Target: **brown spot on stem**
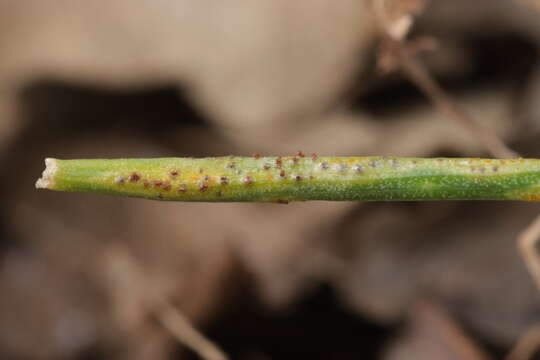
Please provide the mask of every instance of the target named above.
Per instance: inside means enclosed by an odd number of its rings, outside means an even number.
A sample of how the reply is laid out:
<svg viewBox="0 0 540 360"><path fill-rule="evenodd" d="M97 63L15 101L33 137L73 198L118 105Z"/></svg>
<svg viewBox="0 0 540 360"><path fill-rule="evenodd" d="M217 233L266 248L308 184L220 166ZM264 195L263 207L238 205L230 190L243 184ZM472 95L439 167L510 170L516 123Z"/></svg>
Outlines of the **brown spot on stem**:
<svg viewBox="0 0 540 360"><path fill-rule="evenodd" d="M246 185L250 185L253 184L254 180L251 176L247 176L243 179L243 183Z"/></svg>
<svg viewBox="0 0 540 360"><path fill-rule="evenodd" d="M263 164L263 169L265 170L269 170L271 167L271 165L267 163Z"/></svg>
<svg viewBox="0 0 540 360"><path fill-rule="evenodd" d="M220 182L222 185L226 185L229 184L229 178L224 176L220 177Z"/></svg>
<svg viewBox="0 0 540 360"><path fill-rule="evenodd" d="M164 189L162 190L169 191L171 188L171 184L169 182L165 182L162 187Z"/></svg>
<svg viewBox="0 0 540 360"><path fill-rule="evenodd" d="M296 175L295 178L296 181L302 181L303 180L303 176L299 175Z"/></svg>
<svg viewBox="0 0 540 360"><path fill-rule="evenodd" d="M163 185L163 182L159 180L155 180L154 182L153 180L153 184L155 187L159 187Z"/></svg>
<svg viewBox="0 0 540 360"><path fill-rule="evenodd" d="M285 170L281 170L279 175L281 178L285 178L286 174Z"/></svg>
<svg viewBox="0 0 540 360"><path fill-rule="evenodd" d="M312 153L311 156L312 160L314 161L318 159L318 155L316 153Z"/></svg>
<svg viewBox="0 0 540 360"><path fill-rule="evenodd" d="M199 190L202 192L204 192L208 190L208 185L204 184L200 184L199 186Z"/></svg>
<svg viewBox="0 0 540 360"><path fill-rule="evenodd" d="M170 175L173 179L178 177L179 173L177 170L173 170L171 171L170 171L169 175L170 173Z"/></svg>
<svg viewBox="0 0 540 360"><path fill-rule="evenodd" d="M144 181L143 186L146 188L150 186L150 183L148 181Z"/></svg>
<svg viewBox="0 0 540 360"><path fill-rule="evenodd" d="M187 192L187 189L185 185L180 185L178 189L178 192L185 193Z"/></svg>
<svg viewBox="0 0 540 360"><path fill-rule="evenodd" d="M278 157L275 162L276 162L276 166L280 168L281 168L282 164L282 158L280 157Z"/></svg>
<svg viewBox="0 0 540 360"><path fill-rule="evenodd" d="M258 153L254 153L253 155L252 153L252 157L256 159L258 159L262 156Z"/></svg>
<svg viewBox="0 0 540 360"><path fill-rule="evenodd" d="M299 161L299 160L296 156L291 159L291 160L293 164L293 165L297 165Z"/></svg>
<svg viewBox="0 0 540 360"><path fill-rule="evenodd" d="M138 173L135 172L130 175L129 180L131 182L135 182L139 181L141 177L140 176Z"/></svg>
<svg viewBox="0 0 540 360"><path fill-rule="evenodd" d="M305 157L305 153L303 151L299 150L297 154L298 157L303 158Z"/></svg>

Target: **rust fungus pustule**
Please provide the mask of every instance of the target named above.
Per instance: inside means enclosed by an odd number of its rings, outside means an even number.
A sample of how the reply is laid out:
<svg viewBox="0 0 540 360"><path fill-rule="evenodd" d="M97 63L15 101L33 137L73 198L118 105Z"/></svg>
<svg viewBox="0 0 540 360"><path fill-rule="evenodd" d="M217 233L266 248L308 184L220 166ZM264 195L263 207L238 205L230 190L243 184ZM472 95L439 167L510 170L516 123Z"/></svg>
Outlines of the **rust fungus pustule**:
<svg viewBox="0 0 540 360"><path fill-rule="evenodd" d="M254 179L250 176L246 176L246 178L245 176L242 182L246 185L250 185L254 183Z"/></svg>
<svg viewBox="0 0 540 360"><path fill-rule="evenodd" d="M297 175L293 178L297 181L302 181L304 179L302 175Z"/></svg>
<svg viewBox="0 0 540 360"><path fill-rule="evenodd" d="M353 170L358 173L362 173L365 169L364 166L360 165L355 165L357 166L354 166Z"/></svg>
<svg viewBox="0 0 540 360"><path fill-rule="evenodd" d="M282 163L283 161L281 157L279 157L274 161L276 162L276 166L279 168L283 167L282 166Z"/></svg>
<svg viewBox="0 0 540 360"><path fill-rule="evenodd" d="M179 171L175 170L171 170L169 173L170 177L174 179L178 177L179 175Z"/></svg>
<svg viewBox="0 0 540 360"><path fill-rule="evenodd" d="M265 170L269 170L271 167L272 166L268 163L264 163L266 164L263 164L263 169Z"/></svg>
<svg viewBox="0 0 540 360"><path fill-rule="evenodd" d="M311 156L312 160L314 161L318 159L318 155L316 153L312 153Z"/></svg>
<svg viewBox="0 0 540 360"><path fill-rule="evenodd" d="M303 158L305 157L305 153L301 150L299 150L297 154L298 157Z"/></svg>
<svg viewBox="0 0 540 360"><path fill-rule="evenodd" d="M146 188L150 186L150 183L148 181L144 181L143 186Z"/></svg>
<svg viewBox="0 0 540 360"><path fill-rule="evenodd" d="M202 193L203 192L207 191L209 187L207 187L209 186L205 184L201 184L199 185L199 189Z"/></svg>
<svg viewBox="0 0 540 360"><path fill-rule="evenodd" d="M220 177L220 182L222 185L226 185L229 184L229 178L224 176Z"/></svg>
<svg viewBox="0 0 540 360"><path fill-rule="evenodd" d="M171 188L171 184L168 182L164 182L162 186L162 189L166 191L169 191Z"/></svg>
<svg viewBox="0 0 540 360"><path fill-rule="evenodd" d="M279 176L281 177L279 178L284 178L286 177L286 173L285 170L281 170Z"/></svg>
<svg viewBox="0 0 540 360"><path fill-rule="evenodd" d="M254 153L253 155L252 153L252 157L256 159L258 159L262 156L258 153Z"/></svg>
<svg viewBox="0 0 540 360"><path fill-rule="evenodd" d="M157 187L161 187L163 185L163 181L159 180L154 180L153 183L154 186Z"/></svg>
<svg viewBox="0 0 540 360"><path fill-rule="evenodd" d="M187 189L185 185L180 185L178 189L178 192L182 193L186 193L187 191Z"/></svg>
<svg viewBox="0 0 540 360"><path fill-rule="evenodd" d="M135 172L134 172L130 175L129 180L131 182L136 182L140 180L141 178L139 174Z"/></svg>

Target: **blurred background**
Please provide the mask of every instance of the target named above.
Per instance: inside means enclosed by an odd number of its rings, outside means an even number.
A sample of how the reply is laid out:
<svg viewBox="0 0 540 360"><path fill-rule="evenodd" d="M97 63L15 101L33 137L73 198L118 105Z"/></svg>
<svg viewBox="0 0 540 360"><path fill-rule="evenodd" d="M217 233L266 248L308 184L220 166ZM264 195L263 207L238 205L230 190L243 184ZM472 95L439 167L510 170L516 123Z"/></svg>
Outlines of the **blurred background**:
<svg viewBox="0 0 540 360"><path fill-rule="evenodd" d="M367 0L153 0L0 0L0 149L2 197L0 219L0 359L130 359L196 359L200 358L163 324L159 304L165 301L232 359L249 360L286 359L502 359L540 320L540 298L516 248L515 237L540 211L537 204L505 202L356 203L230 204L183 204L34 190L34 182L42 171L44 157L71 158L242 155L290 155L300 150L321 155L489 156L476 137L436 111L425 96L399 71L380 72L382 38ZM416 55L429 71L477 120L524 156L540 158L540 5L532 0L430 0L416 17L408 39L429 39L435 46ZM393 0L406 10L414 0Z"/></svg>

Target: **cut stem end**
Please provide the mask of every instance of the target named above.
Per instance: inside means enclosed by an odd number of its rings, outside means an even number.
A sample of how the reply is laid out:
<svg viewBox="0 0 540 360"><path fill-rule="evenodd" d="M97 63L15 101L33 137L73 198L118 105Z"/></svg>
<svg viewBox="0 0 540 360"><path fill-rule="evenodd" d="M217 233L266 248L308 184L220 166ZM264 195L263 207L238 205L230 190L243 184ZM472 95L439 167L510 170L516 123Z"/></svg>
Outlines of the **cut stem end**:
<svg viewBox="0 0 540 360"><path fill-rule="evenodd" d="M58 168L56 159L52 158L45 158L45 169L42 174L42 177L37 180L34 186L39 189L49 189L53 187L54 183L54 177Z"/></svg>

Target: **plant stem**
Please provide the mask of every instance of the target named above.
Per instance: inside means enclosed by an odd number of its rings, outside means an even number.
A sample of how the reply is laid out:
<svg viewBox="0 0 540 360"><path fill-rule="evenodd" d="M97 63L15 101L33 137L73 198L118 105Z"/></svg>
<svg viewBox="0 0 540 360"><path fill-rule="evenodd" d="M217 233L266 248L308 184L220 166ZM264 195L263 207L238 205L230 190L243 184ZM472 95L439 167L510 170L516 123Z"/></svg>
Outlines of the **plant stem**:
<svg viewBox="0 0 540 360"><path fill-rule="evenodd" d="M345 201L469 200L511 200L540 201L540 160L530 159L426 158L364 157L329 157L305 156L301 151L297 157L245 157L187 158L65 160L47 159L43 177L37 181L36 187L62 191L102 193L158 200L215 202L281 202L316 200Z"/></svg>

